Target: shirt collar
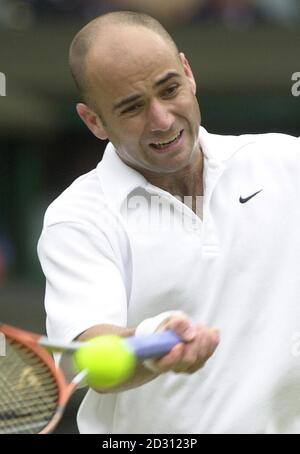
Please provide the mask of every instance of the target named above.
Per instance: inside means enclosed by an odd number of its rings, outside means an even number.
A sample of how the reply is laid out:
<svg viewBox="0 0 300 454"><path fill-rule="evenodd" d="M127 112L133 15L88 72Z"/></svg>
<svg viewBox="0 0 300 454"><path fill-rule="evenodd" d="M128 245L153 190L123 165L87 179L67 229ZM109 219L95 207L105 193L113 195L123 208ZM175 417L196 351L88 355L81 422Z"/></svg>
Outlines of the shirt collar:
<svg viewBox="0 0 300 454"><path fill-rule="evenodd" d="M199 140L204 156L209 163L219 165L223 164L229 159L238 151L245 146L254 141L253 136L249 135L234 136L230 135L219 135L208 133L206 129L200 126L199 136Z"/></svg>
<svg viewBox="0 0 300 454"><path fill-rule="evenodd" d="M97 172L100 179L101 187L108 202L113 204L116 209L120 210L122 204L128 195L135 189L139 187L147 187L147 181L141 174L124 163L119 157L114 146L110 143L108 143L101 161L97 167Z"/></svg>
<svg viewBox="0 0 300 454"><path fill-rule="evenodd" d="M141 174L124 163L119 157L114 146L108 142L103 158L97 167L97 171L104 194L108 202L113 204L116 210L120 210L123 202L132 191L137 188L146 188L149 184L145 178ZM205 128L200 127L199 132L199 139L202 150L207 162L213 165L221 165L233 155L242 145L239 140L239 136L228 136L216 135L208 133Z"/></svg>

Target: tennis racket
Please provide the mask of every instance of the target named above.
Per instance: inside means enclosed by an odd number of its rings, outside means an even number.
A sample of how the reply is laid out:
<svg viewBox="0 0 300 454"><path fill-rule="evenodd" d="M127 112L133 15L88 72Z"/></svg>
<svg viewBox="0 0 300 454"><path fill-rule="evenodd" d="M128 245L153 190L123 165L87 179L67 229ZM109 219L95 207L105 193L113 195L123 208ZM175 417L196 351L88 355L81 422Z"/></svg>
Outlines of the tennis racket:
<svg viewBox="0 0 300 454"><path fill-rule="evenodd" d="M56 343L50 342L48 338L4 324L0 324L1 339L6 341L1 351L4 356L0 356L0 434L33 434L40 433L44 434L52 432L62 417L66 404L74 391L84 380L89 371L81 371L68 384L61 370L57 368L50 352L67 352L71 354L84 345L84 342ZM124 338L124 343L136 355L136 359L140 361L150 358L160 357L169 352L177 343L181 342L180 338L172 331L165 331L148 336Z"/></svg>

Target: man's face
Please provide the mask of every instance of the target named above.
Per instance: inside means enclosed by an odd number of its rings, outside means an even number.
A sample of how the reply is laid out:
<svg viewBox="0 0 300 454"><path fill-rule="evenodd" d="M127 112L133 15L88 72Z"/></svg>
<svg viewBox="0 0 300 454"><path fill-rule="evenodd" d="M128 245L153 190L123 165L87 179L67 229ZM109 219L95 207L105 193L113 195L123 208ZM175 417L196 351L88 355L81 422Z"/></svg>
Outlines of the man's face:
<svg viewBox="0 0 300 454"><path fill-rule="evenodd" d="M159 36L146 29L140 30L135 33L133 29L123 37L122 52L118 49L106 58L107 65L101 64L101 70L94 69L91 74L93 82L93 98L95 109L100 115L104 123L105 134L114 145L120 158L129 165L145 174L149 172L159 175L169 174L182 169L192 162L195 154L199 152L198 133L200 122L200 113L195 93L196 89L192 73L184 56L176 54L172 47Z"/></svg>

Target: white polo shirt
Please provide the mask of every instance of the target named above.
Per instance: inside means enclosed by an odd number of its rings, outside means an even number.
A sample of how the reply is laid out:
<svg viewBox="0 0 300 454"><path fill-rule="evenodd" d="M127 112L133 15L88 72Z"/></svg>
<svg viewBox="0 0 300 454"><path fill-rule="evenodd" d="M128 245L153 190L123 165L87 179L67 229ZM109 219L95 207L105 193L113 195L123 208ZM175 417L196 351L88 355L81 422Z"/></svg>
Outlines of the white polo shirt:
<svg viewBox="0 0 300 454"><path fill-rule="evenodd" d="M38 249L40 259L46 278L46 304L48 333L51 338L68 341L92 326L105 323L134 327L144 319L168 310L183 310L194 320L220 329L221 339L219 347L203 369L192 375L168 373L143 386L122 393L101 395L89 390L80 408L78 422L80 433L112 433L300 433L300 360L297 347L300 331L300 139L280 134L229 136L211 135L201 126L199 136L204 155L204 189L203 220L169 193L150 184L143 177L120 160L111 144L107 146L104 157L96 169L76 180L47 210Z"/></svg>

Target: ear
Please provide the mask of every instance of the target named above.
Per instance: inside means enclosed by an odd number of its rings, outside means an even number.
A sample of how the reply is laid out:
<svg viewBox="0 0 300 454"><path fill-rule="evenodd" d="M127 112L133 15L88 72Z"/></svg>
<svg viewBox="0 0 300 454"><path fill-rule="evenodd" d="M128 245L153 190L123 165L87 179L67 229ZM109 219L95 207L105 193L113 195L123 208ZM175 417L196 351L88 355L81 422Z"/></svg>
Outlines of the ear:
<svg viewBox="0 0 300 454"><path fill-rule="evenodd" d="M108 137L106 131L106 130L101 119L97 113L96 113L92 110L86 105L82 103L77 103L76 108L78 114L81 119L86 125L91 132L98 138L102 140L106 140Z"/></svg>
<svg viewBox="0 0 300 454"><path fill-rule="evenodd" d="M196 95L196 84L194 76L192 70L188 61L184 54L185 53L180 53L180 59L183 66L184 72L188 79L189 79L194 95Z"/></svg>

